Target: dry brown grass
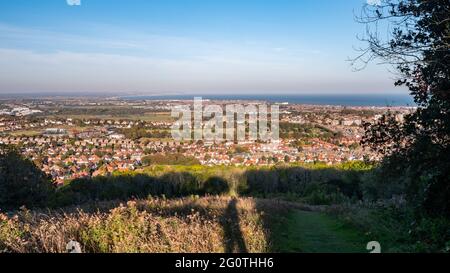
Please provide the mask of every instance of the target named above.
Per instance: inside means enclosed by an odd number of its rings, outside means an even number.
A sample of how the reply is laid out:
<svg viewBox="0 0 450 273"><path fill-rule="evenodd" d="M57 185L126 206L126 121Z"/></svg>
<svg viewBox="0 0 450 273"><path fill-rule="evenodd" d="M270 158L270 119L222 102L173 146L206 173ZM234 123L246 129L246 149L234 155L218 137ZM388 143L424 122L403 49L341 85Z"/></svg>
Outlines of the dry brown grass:
<svg viewBox="0 0 450 273"><path fill-rule="evenodd" d="M103 253L166 253L170 252L191 253L250 252L266 252L270 250L267 227L265 227L264 214L279 213L288 209L291 204L274 201L266 201L249 198L216 197L190 198L168 200L159 198L150 198L146 200L137 200L122 204L111 202L93 204L80 208L70 208L59 211L34 211L22 210L12 215L0 214L0 251L24 253L35 252L60 253L65 251L66 245L71 239L81 243L84 252Z"/></svg>

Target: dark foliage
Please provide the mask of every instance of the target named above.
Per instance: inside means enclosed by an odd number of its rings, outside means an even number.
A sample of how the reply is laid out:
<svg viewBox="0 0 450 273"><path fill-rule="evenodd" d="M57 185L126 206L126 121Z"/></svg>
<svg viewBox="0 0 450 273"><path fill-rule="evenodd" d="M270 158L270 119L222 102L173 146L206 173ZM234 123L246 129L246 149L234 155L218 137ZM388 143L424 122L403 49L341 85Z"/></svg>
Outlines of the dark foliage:
<svg viewBox="0 0 450 273"><path fill-rule="evenodd" d="M363 170L338 170L330 168L315 169L308 169L300 167L278 167L265 170L251 170L238 174L237 179L228 179L213 173L207 176L189 172L170 172L160 176L154 176L143 174L125 174L107 177L97 177L90 179L77 179L58 189L52 200L49 204L53 207L60 207L77 204L81 204L93 201L120 200L127 200L131 198L145 198L149 196L164 196L168 198L180 197L192 195L216 195L227 194L232 191L240 194L252 196L271 196L287 194L307 201L312 200L316 204L329 204L338 202L344 199L361 199L363 175L367 172Z"/></svg>
<svg viewBox="0 0 450 273"><path fill-rule="evenodd" d="M215 176L210 178L204 183L203 190L205 193L210 194L218 194L225 193L229 192L230 189L229 182L221 177Z"/></svg>
<svg viewBox="0 0 450 273"><path fill-rule="evenodd" d="M131 198L146 198L149 196L164 196L168 198L180 197L192 195L219 194L228 193L229 187L227 181L221 178L215 177L210 178L204 181L190 173L186 172L168 173L160 177L156 177L142 174L132 175L123 175L108 177L98 177L90 179L78 179L73 181L61 188L57 191L54 198L50 204L54 207L60 207L77 204L81 204L92 201L121 200L127 200Z"/></svg>
<svg viewBox="0 0 450 273"><path fill-rule="evenodd" d="M312 203L321 205L335 203L347 199L361 200L363 197L363 180L367 171L355 168L350 170L337 169L333 168L324 168L312 169L300 167L278 167L267 170L252 170L245 173L246 189L245 193L252 195L256 194L258 195L267 196L283 194L293 195L306 201Z"/></svg>
<svg viewBox="0 0 450 273"><path fill-rule="evenodd" d="M390 113L374 124L366 124L366 137L362 142L385 156L378 179L381 184L387 181L401 184L411 204L415 206L417 213L435 217L440 216L450 217L450 100L450 0L383 0L380 5L367 5L359 20L367 25L367 35L363 39L369 45L356 60L366 63L375 59L394 65L398 73L397 86L407 86L418 106L418 110L406 116L404 122L399 122ZM390 37L386 40L381 39L378 31L380 26L394 26L388 30Z"/></svg>
<svg viewBox="0 0 450 273"><path fill-rule="evenodd" d="M30 161L24 158L13 148L4 146L0 146L0 208L5 209L15 209L24 206L31 208L46 205L48 198L52 195L54 188L49 178Z"/></svg>

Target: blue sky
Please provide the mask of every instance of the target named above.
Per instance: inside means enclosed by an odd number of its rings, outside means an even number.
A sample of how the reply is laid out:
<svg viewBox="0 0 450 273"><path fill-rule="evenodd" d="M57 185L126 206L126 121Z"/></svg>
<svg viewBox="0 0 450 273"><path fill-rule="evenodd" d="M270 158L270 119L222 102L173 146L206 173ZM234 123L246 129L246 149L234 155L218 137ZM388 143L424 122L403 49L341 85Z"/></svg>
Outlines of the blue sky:
<svg viewBox="0 0 450 273"><path fill-rule="evenodd" d="M341 93L365 93L388 92L393 90L392 75L387 72L387 67L372 64L362 72L354 72L346 60L356 54L353 48L359 45L355 35L363 33L364 27L354 22L353 16L364 4L364 0L81 0L80 6L69 6L66 0L0 0L0 93L64 92L112 92L158 94L220 94Z"/></svg>

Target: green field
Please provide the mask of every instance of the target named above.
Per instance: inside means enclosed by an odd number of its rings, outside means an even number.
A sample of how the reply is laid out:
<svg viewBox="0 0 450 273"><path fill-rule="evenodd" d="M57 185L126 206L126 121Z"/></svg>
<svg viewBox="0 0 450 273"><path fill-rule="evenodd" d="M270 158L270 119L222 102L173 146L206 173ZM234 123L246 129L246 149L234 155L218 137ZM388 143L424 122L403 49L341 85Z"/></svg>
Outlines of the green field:
<svg viewBox="0 0 450 273"><path fill-rule="evenodd" d="M29 137L38 136L42 134L42 131L36 130L18 130L20 131L16 131L8 133L8 135L15 136L13 137L20 136L24 136Z"/></svg>
<svg viewBox="0 0 450 273"><path fill-rule="evenodd" d="M92 119L99 119L122 120L140 120L150 122L168 122L173 121L173 119L170 112L148 112L143 114L107 114L109 113L101 114L60 114L46 115L46 117L64 118L81 119L87 120Z"/></svg>
<svg viewBox="0 0 450 273"><path fill-rule="evenodd" d="M294 210L276 224L273 231L274 250L278 252L287 253L367 253L365 248L367 243L363 240L365 236L353 228L346 226L341 222L323 213L306 211Z"/></svg>

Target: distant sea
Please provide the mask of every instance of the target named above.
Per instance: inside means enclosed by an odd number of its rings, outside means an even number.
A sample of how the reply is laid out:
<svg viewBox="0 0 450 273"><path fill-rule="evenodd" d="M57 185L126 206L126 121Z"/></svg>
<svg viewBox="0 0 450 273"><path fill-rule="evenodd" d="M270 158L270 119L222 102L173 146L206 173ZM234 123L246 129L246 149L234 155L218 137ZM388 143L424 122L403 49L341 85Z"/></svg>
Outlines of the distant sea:
<svg viewBox="0 0 450 273"><path fill-rule="evenodd" d="M395 94L378 94L364 95L360 94L356 95L338 95L332 94L334 95L179 95L157 96L127 96L121 97L122 99L133 100L191 100L195 97L202 97L203 99L214 100L254 100L265 101L273 103L305 104L316 105L367 106L387 107L400 106L416 106L411 96Z"/></svg>

